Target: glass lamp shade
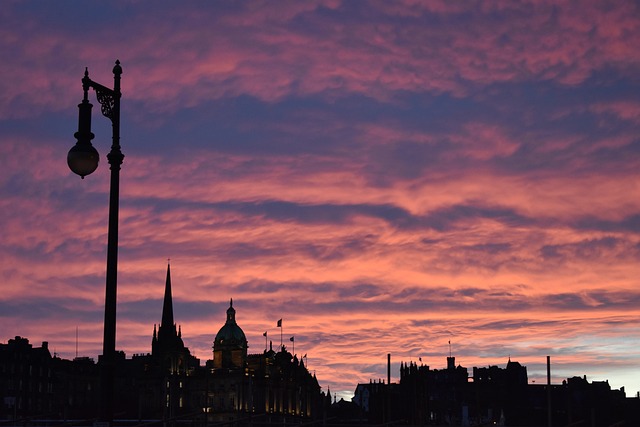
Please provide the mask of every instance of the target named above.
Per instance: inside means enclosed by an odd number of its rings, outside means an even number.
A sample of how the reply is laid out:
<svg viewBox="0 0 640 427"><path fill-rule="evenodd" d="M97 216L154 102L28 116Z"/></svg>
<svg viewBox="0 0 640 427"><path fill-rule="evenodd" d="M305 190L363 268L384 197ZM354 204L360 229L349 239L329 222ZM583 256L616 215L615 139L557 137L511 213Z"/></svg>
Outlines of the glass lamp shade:
<svg viewBox="0 0 640 427"><path fill-rule="evenodd" d="M97 169L99 161L99 154L90 142L82 142L78 141L68 152L67 161L70 170L83 178L85 176L91 174Z"/></svg>

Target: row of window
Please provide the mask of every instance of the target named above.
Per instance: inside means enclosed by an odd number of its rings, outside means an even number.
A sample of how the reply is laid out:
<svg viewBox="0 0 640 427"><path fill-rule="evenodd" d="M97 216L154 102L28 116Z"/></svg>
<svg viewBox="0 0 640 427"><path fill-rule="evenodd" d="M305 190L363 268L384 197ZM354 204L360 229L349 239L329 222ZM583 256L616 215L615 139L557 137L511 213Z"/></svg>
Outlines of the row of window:
<svg viewBox="0 0 640 427"><path fill-rule="evenodd" d="M0 363L0 373L5 374L25 374L27 370L30 377L34 375L34 365L28 365L28 370L27 365L21 364L13 364L15 363L8 364ZM36 370L38 376L42 377L44 376L51 377L51 371L48 367L38 366Z"/></svg>
<svg viewBox="0 0 640 427"><path fill-rule="evenodd" d="M22 379L17 380L8 380L5 382L6 386L6 389L10 392L15 390L19 391L23 391L43 393L44 392L49 393L53 393L53 384L48 382L49 383L38 382L36 383L31 381L27 382L27 387L25 387L25 384Z"/></svg>

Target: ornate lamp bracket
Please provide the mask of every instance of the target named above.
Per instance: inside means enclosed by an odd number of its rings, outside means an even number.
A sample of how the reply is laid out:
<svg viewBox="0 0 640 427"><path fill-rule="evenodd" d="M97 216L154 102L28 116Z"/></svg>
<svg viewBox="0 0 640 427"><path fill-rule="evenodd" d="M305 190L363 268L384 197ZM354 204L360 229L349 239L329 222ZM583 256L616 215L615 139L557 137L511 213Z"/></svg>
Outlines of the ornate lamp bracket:
<svg viewBox="0 0 640 427"><path fill-rule="evenodd" d="M113 122L114 120L115 94L110 90L103 88L94 87L98 101L101 105L101 111L104 116L108 118Z"/></svg>
<svg viewBox="0 0 640 427"><path fill-rule="evenodd" d="M119 88L119 78L122 71L119 65L119 61L117 61L114 69L114 73L117 78L116 80L115 89L111 89L96 82L90 79L88 73L88 69L85 69L85 73L82 81L85 94L85 100L88 96L87 93L89 88L93 88L95 90L97 99L101 106L101 111L104 116L108 118L114 123L118 115L116 111L117 103L121 96Z"/></svg>

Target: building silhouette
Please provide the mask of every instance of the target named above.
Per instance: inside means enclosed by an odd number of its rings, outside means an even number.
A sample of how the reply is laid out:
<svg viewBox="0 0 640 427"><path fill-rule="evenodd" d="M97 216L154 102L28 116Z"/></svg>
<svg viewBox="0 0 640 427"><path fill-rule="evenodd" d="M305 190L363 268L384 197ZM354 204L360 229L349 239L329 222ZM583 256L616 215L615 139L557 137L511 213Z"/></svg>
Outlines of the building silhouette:
<svg viewBox="0 0 640 427"><path fill-rule="evenodd" d="M115 364L115 376L114 417L121 420L154 420L171 421L186 420L195 425L220 422L242 425L297 423L321 418L327 406L326 396L322 393L317 379L297 357L289 352L284 345L274 351L272 347L256 354L248 354L248 344L245 334L236 321L236 311L231 300L226 313L226 321L215 336L212 346L212 358L202 366L183 343L181 327L175 323L173 311L171 272L168 264L165 284L161 323L153 327L150 353L133 355L129 360L122 351L117 353ZM51 355L46 341L39 347L33 347L26 338L17 336L6 344L0 345L0 419L25 422L32 420L93 420L98 412L100 393L99 372L101 361L83 357L67 360Z"/></svg>
<svg viewBox="0 0 640 427"><path fill-rule="evenodd" d="M529 384L526 367L509 359L505 368L496 366L474 367L469 377L467 368L455 364L455 358L450 356L445 369L431 369L428 365L412 362L400 364L400 383L377 381L357 385L349 419L371 424L396 423L417 426L433 425L438 426L452 425L457 426L489 425L510 426L579 426L597 427L640 425L640 397L627 398L623 389L613 391L607 381L588 382L585 376L566 379L562 384Z"/></svg>
<svg viewBox="0 0 640 427"><path fill-rule="evenodd" d="M2 418L14 417L23 413L47 413L54 410L55 402L51 397L53 392L54 382L52 373L54 369L47 342L43 342L41 347L33 347L27 339L17 336L13 339L9 339L8 344L0 344L0 394L2 398Z"/></svg>

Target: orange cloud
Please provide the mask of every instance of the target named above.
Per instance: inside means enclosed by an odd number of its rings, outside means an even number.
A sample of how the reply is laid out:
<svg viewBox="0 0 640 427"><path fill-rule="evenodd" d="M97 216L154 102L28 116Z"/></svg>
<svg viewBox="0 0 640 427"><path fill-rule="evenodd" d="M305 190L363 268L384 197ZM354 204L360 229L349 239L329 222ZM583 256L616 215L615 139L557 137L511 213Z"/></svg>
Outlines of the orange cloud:
<svg viewBox="0 0 640 427"><path fill-rule="evenodd" d="M85 65L94 80L110 86L113 61L120 58L124 68L120 213L118 346L129 354L149 352L153 324L160 320L166 258L172 258L175 312L187 345L204 361L211 357L211 346L231 297L253 353L264 349L263 331L279 346L277 319L285 318L285 337L296 335L296 353L306 355L322 386L348 398L357 383L386 377L386 353L392 353L394 379L400 362L421 358L433 368L443 368L449 340L458 362L468 367L505 363L509 356L528 366L530 379L545 380L545 357L552 354L555 380L584 374L636 389L637 294L639 226L637 132L638 105L627 94L637 92L635 50L639 39L636 6L543 2L370 2L366 8L350 2L296 2L281 8L255 2L201 7L159 5L153 12L137 3L85 6L70 16L21 2L2 10L0 82L0 219L2 223L0 316L8 336L23 335L35 342L47 340L62 357L74 357L76 327L81 355L97 356L101 351L109 170L106 159L111 129L92 92L94 143L102 155L99 170L82 181L68 171L64 157L73 143Z"/></svg>

